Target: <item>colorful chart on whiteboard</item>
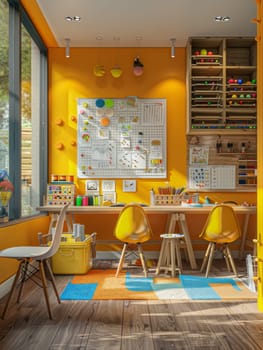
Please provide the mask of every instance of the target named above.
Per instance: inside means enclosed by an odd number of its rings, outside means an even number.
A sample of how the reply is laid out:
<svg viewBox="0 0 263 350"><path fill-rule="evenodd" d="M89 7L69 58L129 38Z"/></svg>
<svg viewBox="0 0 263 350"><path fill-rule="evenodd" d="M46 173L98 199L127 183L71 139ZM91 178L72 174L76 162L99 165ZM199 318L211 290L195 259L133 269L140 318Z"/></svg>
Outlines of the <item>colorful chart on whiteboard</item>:
<svg viewBox="0 0 263 350"><path fill-rule="evenodd" d="M136 97L128 97L123 99L105 98L100 98L94 99L84 98L78 99L78 178L85 178L166 178L166 99L140 99Z"/></svg>

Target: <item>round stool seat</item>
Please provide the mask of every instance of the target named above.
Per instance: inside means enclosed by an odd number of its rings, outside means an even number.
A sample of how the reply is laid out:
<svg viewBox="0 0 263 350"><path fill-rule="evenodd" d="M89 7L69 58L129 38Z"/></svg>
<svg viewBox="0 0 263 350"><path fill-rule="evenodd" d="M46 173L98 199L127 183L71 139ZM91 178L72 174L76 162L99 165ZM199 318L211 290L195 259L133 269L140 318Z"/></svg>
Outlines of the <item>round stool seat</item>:
<svg viewBox="0 0 263 350"><path fill-rule="evenodd" d="M184 235L183 234L175 233L164 233L166 234L161 234L160 237L163 238L184 238Z"/></svg>
<svg viewBox="0 0 263 350"><path fill-rule="evenodd" d="M157 276L161 270L168 272L169 270L174 278L177 270L180 274L182 269L182 265L180 251L180 242L184 237L184 235L180 233L165 233L160 235L162 239L161 248L159 257L157 265L156 274Z"/></svg>

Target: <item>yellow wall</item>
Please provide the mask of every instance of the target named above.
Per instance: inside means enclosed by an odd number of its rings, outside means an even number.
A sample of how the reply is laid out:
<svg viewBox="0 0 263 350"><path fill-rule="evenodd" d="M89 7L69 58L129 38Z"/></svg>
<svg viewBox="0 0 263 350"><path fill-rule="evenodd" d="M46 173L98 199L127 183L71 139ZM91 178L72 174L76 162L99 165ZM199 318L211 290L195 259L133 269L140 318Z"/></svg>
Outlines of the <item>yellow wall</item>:
<svg viewBox="0 0 263 350"><path fill-rule="evenodd" d="M0 227L0 250L14 246L21 245L39 245L38 241L37 232L48 232L49 218L42 216L43 217L36 218L30 221L21 222L21 223L4 227ZM0 258L0 283L6 280L15 273L17 266L17 262L12 259L6 259Z"/></svg>
<svg viewBox="0 0 263 350"><path fill-rule="evenodd" d="M167 121L168 175L167 179L155 181L142 179L137 179L137 193L122 193L122 180L116 180L118 193L117 200L127 202L131 200L149 203L149 190L153 187L156 191L159 186L164 186L167 182L176 187L187 185L186 173L186 55L185 48L176 48L176 59L170 58L170 48L120 48L116 49L110 48L71 48L71 58L65 58L65 51L61 48L50 48L49 53L49 77L50 81L49 108L50 113L49 118L50 123L49 136L49 174L74 174L79 194L84 194L84 180L78 180L76 175L77 147L73 145L76 141L77 123L71 119L77 116L77 98L121 98L132 95L142 98L165 98L167 102ZM216 193L208 195L216 201L234 199L241 203L245 201L256 203L256 193ZM140 77L133 76L132 65L134 59L138 54L145 67L145 73ZM97 64L105 65L107 72L105 76L100 78L94 77L93 68ZM123 75L118 79L113 78L109 71L115 64L119 64L123 70ZM65 123L61 126L56 125L61 119ZM60 144L64 146L63 150L57 149Z"/></svg>
<svg viewBox="0 0 263 350"><path fill-rule="evenodd" d="M122 202L135 201L149 203L149 190L153 187L156 191L159 186L165 186L167 182L176 187L187 186L186 143L186 48L176 48L176 59L170 58L170 48L99 48L71 48L71 58L65 58L65 50L61 48L50 48L49 53L49 82L50 86L49 105L49 174L74 174L77 188L79 194L84 194L84 180L77 180L77 147L73 145L77 140L77 98L121 98L132 95L142 98L167 98L167 149L168 159L167 180L153 180L137 179L137 193L122 193L122 179L116 179L117 201ZM102 221L97 215L80 216L74 218L87 226L87 232L98 231L98 240L111 240L115 218L106 216ZM235 200L239 203L245 202L256 203L256 193L217 192L200 194L202 199L207 194L213 201ZM157 219L150 217L155 234L154 238L158 239L165 228L165 216ZM133 59L138 55L145 66L145 73L140 77L134 76L132 72ZM105 76L101 78L94 77L93 68L97 64L105 65L107 72ZM109 71L115 64L119 64L123 71L123 75L118 79L113 78ZM201 222L199 217L194 217L195 222L190 233L196 237L201 228L197 224ZM255 238L255 224L250 228L251 236ZM64 146L63 151L57 148L60 143ZM63 126L58 125L59 120L63 120ZM108 250L113 250L114 246L108 246ZM155 250L152 245L151 249Z"/></svg>
<svg viewBox="0 0 263 350"><path fill-rule="evenodd" d="M167 125L168 140L173 140L168 147L168 180L177 186L185 186L186 157L185 130L186 97L185 84L185 48L176 49L176 61L170 58L168 48L157 49L149 48L140 49L132 48L111 49L79 48L71 49L71 57L66 60L64 49L51 48L49 53L50 91L50 101L49 105L50 115L50 136L49 169L50 173L65 174L74 174L76 180L76 147L72 146L72 142L76 141L76 133L77 123L71 120L72 115L76 117L77 98L84 98L108 97L121 98L132 95L142 98L167 98L167 113L169 117ZM122 186L122 181L117 181L118 201L136 200L149 202L149 191L151 187L157 187L160 183L143 180L138 182L138 193L126 196L121 190ZM133 59L138 54L145 66L145 73L140 77L134 76L132 72ZM106 65L107 73L105 77L98 78L93 75L93 68L97 63ZM108 70L117 63L123 68L123 75L118 79L113 78ZM84 192L84 181L77 182L80 194ZM61 118L64 122L64 126L57 126L56 122ZM62 151L57 149L57 145L63 143L64 147Z"/></svg>

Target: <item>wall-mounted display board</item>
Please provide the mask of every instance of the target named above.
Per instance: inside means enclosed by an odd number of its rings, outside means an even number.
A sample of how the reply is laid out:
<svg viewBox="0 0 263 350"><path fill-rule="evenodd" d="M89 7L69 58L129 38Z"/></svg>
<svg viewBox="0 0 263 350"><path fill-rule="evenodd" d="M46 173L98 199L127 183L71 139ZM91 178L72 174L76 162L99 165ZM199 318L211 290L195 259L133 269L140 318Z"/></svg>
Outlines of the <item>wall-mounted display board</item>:
<svg viewBox="0 0 263 350"><path fill-rule="evenodd" d="M189 188L197 190L208 189L236 189L236 170L235 166L230 165L218 166L201 166L195 167L189 166Z"/></svg>
<svg viewBox="0 0 263 350"><path fill-rule="evenodd" d="M100 98L94 99L84 98L78 99L78 178L166 178L166 99L140 99L136 97L121 98L123 99L105 98Z"/></svg>
<svg viewBox="0 0 263 350"><path fill-rule="evenodd" d="M224 133L216 135L188 135L187 139L188 149L188 186L189 190L221 190L219 191L233 189L236 191L256 191L257 185L257 149L256 151L257 141L256 136L244 133L243 135L233 135Z"/></svg>

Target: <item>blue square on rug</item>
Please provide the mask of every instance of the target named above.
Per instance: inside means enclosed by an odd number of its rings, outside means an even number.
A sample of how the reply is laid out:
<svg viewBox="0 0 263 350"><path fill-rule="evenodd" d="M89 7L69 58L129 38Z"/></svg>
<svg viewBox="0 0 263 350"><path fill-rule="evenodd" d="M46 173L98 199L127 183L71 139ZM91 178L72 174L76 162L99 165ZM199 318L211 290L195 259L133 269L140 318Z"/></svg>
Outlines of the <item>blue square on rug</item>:
<svg viewBox="0 0 263 350"><path fill-rule="evenodd" d="M61 300L89 300L93 299L94 294L98 284L97 283L91 284L77 284L69 283L65 288L62 293L61 296Z"/></svg>

